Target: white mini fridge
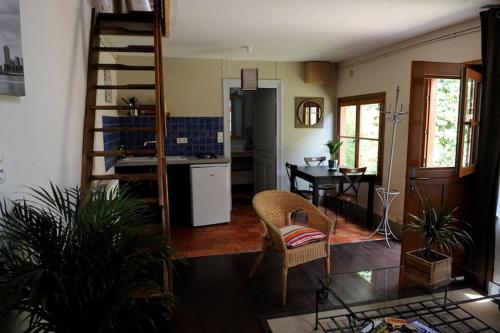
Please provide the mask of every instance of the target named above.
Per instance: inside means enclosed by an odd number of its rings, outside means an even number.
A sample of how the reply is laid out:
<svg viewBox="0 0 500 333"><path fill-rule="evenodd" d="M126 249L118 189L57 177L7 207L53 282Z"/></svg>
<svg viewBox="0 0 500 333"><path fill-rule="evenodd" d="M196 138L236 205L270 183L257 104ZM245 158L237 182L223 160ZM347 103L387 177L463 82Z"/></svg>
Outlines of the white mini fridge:
<svg viewBox="0 0 500 333"><path fill-rule="evenodd" d="M190 165L191 183L192 219L193 226L202 226L230 222L231 199L230 166L227 162L223 164L194 164Z"/></svg>

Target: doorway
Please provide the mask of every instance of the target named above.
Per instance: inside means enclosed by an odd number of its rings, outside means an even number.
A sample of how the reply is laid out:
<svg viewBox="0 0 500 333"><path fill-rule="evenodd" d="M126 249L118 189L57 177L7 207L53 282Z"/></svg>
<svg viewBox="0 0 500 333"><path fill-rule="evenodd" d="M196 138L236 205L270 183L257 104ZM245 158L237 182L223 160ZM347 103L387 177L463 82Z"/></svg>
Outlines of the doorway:
<svg viewBox="0 0 500 333"><path fill-rule="evenodd" d="M280 80L258 80L259 89L255 91L241 91L241 80L225 79L223 83L224 127L224 155L232 157L232 169L241 174L234 173L233 189L237 191L240 186L250 194L270 189L282 189L283 183L282 114L282 84ZM247 184L239 184L243 182Z"/></svg>
<svg viewBox="0 0 500 333"><path fill-rule="evenodd" d="M230 123L231 151L230 155L232 163L231 172L232 194L245 193L249 195L265 190L276 189L276 88L263 88L253 91L245 91L240 88L232 87L230 91Z"/></svg>
<svg viewBox="0 0 500 333"><path fill-rule="evenodd" d="M451 209L457 207L460 214L466 221L471 212L471 197L472 177L468 176L474 172L477 149L477 140L479 131L478 114L480 99L481 74L465 64L454 63L422 62L416 61L412 63L411 81L406 183L404 210L404 225L412 222L409 214L420 215L421 210L418 193L428 199L432 206L437 207L443 206ZM401 263L404 263L405 253L421 247L419 236L414 232L407 231L403 234ZM453 265L457 266L463 264L463 254L456 250L453 254Z"/></svg>

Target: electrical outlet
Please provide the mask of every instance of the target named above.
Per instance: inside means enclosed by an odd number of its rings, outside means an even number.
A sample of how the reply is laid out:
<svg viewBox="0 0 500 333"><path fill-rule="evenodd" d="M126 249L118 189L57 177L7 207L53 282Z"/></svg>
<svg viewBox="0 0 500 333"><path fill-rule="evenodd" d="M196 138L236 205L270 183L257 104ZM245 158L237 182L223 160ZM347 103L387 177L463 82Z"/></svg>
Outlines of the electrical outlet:
<svg viewBox="0 0 500 333"><path fill-rule="evenodd" d="M217 143L223 143L224 141L224 133L222 132L217 132Z"/></svg>
<svg viewBox="0 0 500 333"><path fill-rule="evenodd" d="M187 137L179 137L176 139L177 144L186 144L188 141Z"/></svg>

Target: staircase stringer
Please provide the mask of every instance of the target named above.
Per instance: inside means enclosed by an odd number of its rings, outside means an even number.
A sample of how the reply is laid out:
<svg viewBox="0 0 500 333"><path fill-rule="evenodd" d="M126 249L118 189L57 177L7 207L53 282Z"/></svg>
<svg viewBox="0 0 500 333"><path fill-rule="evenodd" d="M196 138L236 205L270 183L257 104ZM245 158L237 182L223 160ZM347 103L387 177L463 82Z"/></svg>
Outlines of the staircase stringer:
<svg viewBox="0 0 500 333"><path fill-rule="evenodd" d="M155 52L154 54L155 60L156 112L157 158L158 162L157 169L158 180L159 202L162 212L163 235L167 244L170 244L170 227L167 173L165 159L165 149L166 127L167 118L166 117L164 95L163 58L162 36L163 36L162 28L163 24L163 0L156 0L154 11L154 30L155 28L154 41ZM173 291L172 271L172 265L170 257L165 263L164 276L164 281L165 289L169 291Z"/></svg>
<svg viewBox="0 0 500 333"><path fill-rule="evenodd" d="M83 133L82 156L81 185L82 188L87 188L91 186L91 176L93 172L93 157L89 156L89 153L94 149L94 131L91 131L95 124L95 110L91 106L95 104L97 94L95 89L92 88L97 84L98 76L98 72L93 66L93 64L98 62L99 54L93 51L95 47L99 47L100 40L96 33L96 23L97 21L95 9L92 10L91 26L89 40L87 79L87 88L85 104L84 124Z"/></svg>

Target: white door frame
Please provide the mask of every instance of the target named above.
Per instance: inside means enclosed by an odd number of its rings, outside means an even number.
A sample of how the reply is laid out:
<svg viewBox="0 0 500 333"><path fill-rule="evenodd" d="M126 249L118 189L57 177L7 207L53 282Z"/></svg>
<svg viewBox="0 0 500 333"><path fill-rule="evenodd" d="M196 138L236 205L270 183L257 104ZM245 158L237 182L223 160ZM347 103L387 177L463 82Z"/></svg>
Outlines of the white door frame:
<svg viewBox="0 0 500 333"><path fill-rule="evenodd" d="M276 89L276 189L283 189L282 177L283 154L282 120L283 122L282 109L283 85L281 80L258 80L258 88L272 88ZM230 88L241 88L241 80L237 79L223 79L223 99L224 131L224 155L230 157L231 155L230 119Z"/></svg>

